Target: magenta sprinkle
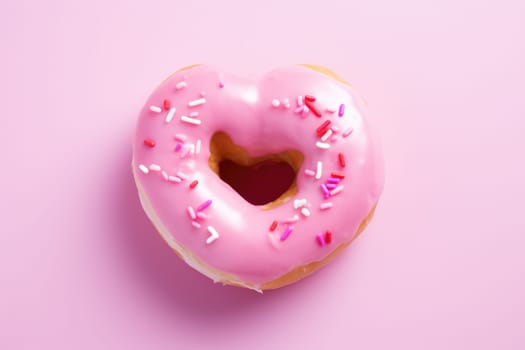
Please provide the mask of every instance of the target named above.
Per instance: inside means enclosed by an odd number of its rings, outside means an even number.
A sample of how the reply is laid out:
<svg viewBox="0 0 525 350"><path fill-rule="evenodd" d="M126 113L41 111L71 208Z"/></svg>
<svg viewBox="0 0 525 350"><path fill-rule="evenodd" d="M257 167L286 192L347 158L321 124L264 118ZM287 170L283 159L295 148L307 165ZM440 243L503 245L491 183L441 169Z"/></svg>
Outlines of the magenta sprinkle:
<svg viewBox="0 0 525 350"><path fill-rule="evenodd" d="M175 147L175 152L179 152L181 150L182 146L182 145L181 143L177 143Z"/></svg>
<svg viewBox="0 0 525 350"><path fill-rule="evenodd" d="M291 233L293 229L293 227L291 226L287 226L286 230L284 232L280 238L281 241L283 241L287 239Z"/></svg>
<svg viewBox="0 0 525 350"><path fill-rule="evenodd" d="M213 200L209 199L207 200L197 207L196 211L201 211L205 209L211 205Z"/></svg>
<svg viewBox="0 0 525 350"><path fill-rule="evenodd" d="M341 104L339 107L338 114L339 117L342 117L344 114L345 108L345 104Z"/></svg>
<svg viewBox="0 0 525 350"><path fill-rule="evenodd" d="M321 184L320 187L324 195L324 198L329 198L330 194L330 193L328 189L325 184Z"/></svg>
<svg viewBox="0 0 525 350"><path fill-rule="evenodd" d="M329 179L328 177L327 183L330 184L338 184L341 180L342 179L331 177Z"/></svg>
<svg viewBox="0 0 525 350"><path fill-rule="evenodd" d="M317 236L317 241L318 243L321 247L325 245L325 243L323 237L321 233L318 233Z"/></svg>
<svg viewBox="0 0 525 350"><path fill-rule="evenodd" d="M338 186L334 183L328 183L327 185L326 183L326 188L330 190L333 189L334 189Z"/></svg>

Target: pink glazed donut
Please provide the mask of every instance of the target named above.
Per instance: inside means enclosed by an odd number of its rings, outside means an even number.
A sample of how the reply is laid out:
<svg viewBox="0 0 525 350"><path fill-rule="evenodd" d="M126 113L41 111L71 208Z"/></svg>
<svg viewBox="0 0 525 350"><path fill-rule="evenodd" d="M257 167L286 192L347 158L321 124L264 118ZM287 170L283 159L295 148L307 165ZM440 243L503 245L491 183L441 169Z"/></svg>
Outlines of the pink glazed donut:
<svg viewBox="0 0 525 350"><path fill-rule="evenodd" d="M249 288L259 291L277 288L296 282L330 261L360 233L371 219L383 188L384 179L382 154L362 114L361 101L346 82L325 68L305 65L277 69L253 79L243 78L203 64L179 70L162 83L149 98L140 114L134 140L132 169L143 208L163 238L185 262L216 282Z"/></svg>

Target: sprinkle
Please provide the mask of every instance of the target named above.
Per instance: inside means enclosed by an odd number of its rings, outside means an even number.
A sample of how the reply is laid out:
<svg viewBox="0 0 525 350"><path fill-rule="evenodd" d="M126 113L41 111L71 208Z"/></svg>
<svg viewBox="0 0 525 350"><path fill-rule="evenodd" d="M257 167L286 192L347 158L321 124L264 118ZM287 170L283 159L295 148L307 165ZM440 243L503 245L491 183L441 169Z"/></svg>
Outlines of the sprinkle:
<svg viewBox="0 0 525 350"><path fill-rule="evenodd" d="M198 212L197 214L197 218L203 220L209 219L208 218L209 216L202 212Z"/></svg>
<svg viewBox="0 0 525 350"><path fill-rule="evenodd" d="M199 138L196 142L195 149L195 154L199 155L198 154L200 153L201 147L201 141Z"/></svg>
<svg viewBox="0 0 525 350"><path fill-rule="evenodd" d="M336 184L332 183L328 183L327 185L326 183L326 188L330 190L336 188L337 186Z"/></svg>
<svg viewBox="0 0 525 350"><path fill-rule="evenodd" d="M342 174L337 172L333 172L332 171L331 176L335 178L344 179L345 177L346 176Z"/></svg>
<svg viewBox="0 0 525 350"><path fill-rule="evenodd" d="M339 128L335 125L334 124L331 128L334 134L338 132L339 130Z"/></svg>
<svg viewBox="0 0 525 350"><path fill-rule="evenodd" d="M301 107L296 108L294 112L297 114L301 114L304 110L304 106L299 106Z"/></svg>
<svg viewBox="0 0 525 350"><path fill-rule="evenodd" d="M206 92L205 91L201 91L200 94L202 97L206 96Z"/></svg>
<svg viewBox="0 0 525 350"><path fill-rule="evenodd" d="M325 134L325 133L328 129L331 122L330 120L327 120L319 126L316 130L316 134L319 136L321 136Z"/></svg>
<svg viewBox="0 0 525 350"><path fill-rule="evenodd" d="M330 148L330 144L324 142L318 141L317 143L316 141L316 146L321 149L328 149Z"/></svg>
<svg viewBox="0 0 525 350"><path fill-rule="evenodd" d="M324 234L324 239L325 243L330 244L332 240L332 233L330 231L326 231L325 236Z"/></svg>
<svg viewBox="0 0 525 350"><path fill-rule="evenodd" d="M321 138L321 141L326 142L328 139L333 133L331 129L328 129L325 133Z"/></svg>
<svg viewBox="0 0 525 350"><path fill-rule="evenodd" d="M180 154L180 158L183 159L190 153L191 147L190 149L189 145L185 145L183 148L182 152Z"/></svg>
<svg viewBox="0 0 525 350"><path fill-rule="evenodd" d="M303 107L304 103L303 96L299 95L298 97L297 95L297 105L301 107L302 105Z"/></svg>
<svg viewBox="0 0 525 350"><path fill-rule="evenodd" d="M344 115L345 109L345 104L341 104L339 107L338 114L339 117L342 117Z"/></svg>
<svg viewBox="0 0 525 350"><path fill-rule="evenodd" d="M303 198L304 199L298 199L294 200L294 209L297 209L306 205L307 204L307 200Z"/></svg>
<svg viewBox="0 0 525 350"><path fill-rule="evenodd" d="M318 233L316 239L317 237L317 241L318 243L321 247L325 245L325 243L321 233Z"/></svg>
<svg viewBox="0 0 525 350"><path fill-rule="evenodd" d="M219 88L224 88L224 84L221 80L219 83Z"/></svg>
<svg viewBox="0 0 525 350"><path fill-rule="evenodd" d="M346 163L344 155L341 153L339 153L338 156L338 158L340 166L344 168L346 165Z"/></svg>
<svg viewBox="0 0 525 350"><path fill-rule="evenodd" d="M184 180L188 179L188 175L187 175L180 171L179 170L176 174L177 176L183 180Z"/></svg>
<svg viewBox="0 0 525 350"><path fill-rule="evenodd" d="M164 178L165 181L168 181L169 178L167 172L163 170L161 173L163 178Z"/></svg>
<svg viewBox="0 0 525 350"><path fill-rule="evenodd" d="M193 117L191 118L197 117L199 116L199 112L197 111L193 111L189 113L189 117Z"/></svg>
<svg viewBox="0 0 525 350"><path fill-rule="evenodd" d="M288 98L283 98L281 102L282 102L282 106L287 109L290 108L290 103Z"/></svg>
<svg viewBox="0 0 525 350"><path fill-rule="evenodd" d="M150 164L149 169L149 170L159 172L157 171L161 171L161 167L159 165L155 164Z"/></svg>
<svg viewBox="0 0 525 350"><path fill-rule="evenodd" d="M190 189L194 189L198 184L198 180L195 180L191 182L189 186Z"/></svg>
<svg viewBox="0 0 525 350"><path fill-rule="evenodd" d="M177 83L176 86L175 86L177 90L180 90L186 87L187 87L187 85L186 81L181 81Z"/></svg>
<svg viewBox="0 0 525 350"><path fill-rule="evenodd" d="M305 101L314 102L316 101L316 98L313 96L309 95L305 95Z"/></svg>
<svg viewBox="0 0 525 350"><path fill-rule="evenodd" d="M271 103L274 108L276 108L280 106L280 101L277 99L273 99Z"/></svg>
<svg viewBox="0 0 525 350"><path fill-rule="evenodd" d="M159 107L154 105L151 105L149 109L151 109L149 110L155 113L159 113L163 110Z"/></svg>
<svg viewBox="0 0 525 350"><path fill-rule="evenodd" d="M314 176L316 174L313 170L309 169L305 169L304 174L308 176Z"/></svg>
<svg viewBox="0 0 525 350"><path fill-rule="evenodd" d="M210 199L208 199L197 207L197 211L201 211L205 209L211 205L212 204L212 200Z"/></svg>
<svg viewBox="0 0 525 350"><path fill-rule="evenodd" d="M179 178L180 177L174 176L169 176L168 179L169 182L178 183L179 183L183 180Z"/></svg>
<svg viewBox="0 0 525 350"><path fill-rule="evenodd" d="M154 140L150 139L145 139L144 141L144 145L149 146L147 147L153 148L155 145L156 144Z"/></svg>
<svg viewBox="0 0 525 350"><path fill-rule="evenodd" d="M193 144L188 144L188 147L190 151L189 151L191 155L194 155L195 151L195 145Z"/></svg>
<svg viewBox="0 0 525 350"><path fill-rule="evenodd" d="M347 137L348 136L353 132L353 128L351 127L347 128L343 133L343 137Z"/></svg>
<svg viewBox="0 0 525 350"><path fill-rule="evenodd" d="M196 228L201 228L201 224L196 221L192 221L192 225Z"/></svg>
<svg viewBox="0 0 525 350"><path fill-rule="evenodd" d="M269 231L272 232L277 228L278 223L275 219L270 226Z"/></svg>
<svg viewBox="0 0 525 350"><path fill-rule="evenodd" d="M332 113L332 114L336 112L337 111L336 108L333 107L329 107L325 109L328 113Z"/></svg>
<svg viewBox="0 0 525 350"><path fill-rule="evenodd" d="M163 102L163 106L165 110L169 110L171 108L171 104L169 100L167 99L166 98Z"/></svg>
<svg viewBox="0 0 525 350"><path fill-rule="evenodd" d="M191 107L193 107L201 105L207 102L205 98L200 98L189 102L188 101L188 106Z"/></svg>
<svg viewBox="0 0 525 350"><path fill-rule="evenodd" d="M331 202L324 202L320 204L320 208L321 210L325 210L329 209L333 207L333 203Z"/></svg>
<svg viewBox="0 0 525 350"><path fill-rule="evenodd" d="M299 221L299 217L298 215L294 215L293 217L288 218L284 220L282 220L282 223L288 224L293 223Z"/></svg>
<svg viewBox="0 0 525 350"><path fill-rule="evenodd" d="M331 177L327 179L327 183L332 184L338 184L341 180L340 178L332 177Z"/></svg>
<svg viewBox="0 0 525 350"><path fill-rule="evenodd" d="M187 123L195 125L199 125L201 124L201 120L193 118L192 118L185 116L181 116L181 121Z"/></svg>
<svg viewBox="0 0 525 350"><path fill-rule="evenodd" d="M141 164L138 166L141 171L145 174L148 174L149 172L148 166L147 168L145 165Z"/></svg>
<svg viewBox="0 0 525 350"><path fill-rule="evenodd" d="M338 193L343 192L341 191L345 188L343 187L345 186L341 185L339 186L334 189L330 191L330 195L333 196L337 195Z"/></svg>
<svg viewBox="0 0 525 350"><path fill-rule="evenodd" d="M327 188L325 184L321 184L320 187L324 195L324 197L325 199L330 197L330 193Z"/></svg>
<svg viewBox="0 0 525 350"><path fill-rule="evenodd" d="M187 212L189 216L192 220L195 220L197 217L194 209L190 206L187 207Z"/></svg>
<svg viewBox="0 0 525 350"><path fill-rule="evenodd" d="M210 234L206 241L206 244L209 244L213 242L217 239L219 238L219 234L213 226L208 226L207 229Z"/></svg>
<svg viewBox="0 0 525 350"><path fill-rule="evenodd" d="M291 233L293 229L293 227L291 226L287 226L286 230L284 232L280 238L281 241L284 241L288 238Z"/></svg>
<svg viewBox="0 0 525 350"><path fill-rule="evenodd" d="M307 99L305 99L305 104L308 109L311 110L314 115L320 118L322 115L320 111L313 105L313 102Z"/></svg>
<svg viewBox="0 0 525 350"><path fill-rule="evenodd" d="M308 208L304 207L301 210L301 214L306 217L309 217L311 214L310 210Z"/></svg>
<svg viewBox="0 0 525 350"><path fill-rule="evenodd" d="M171 108L167 114L165 119L166 123L170 123L172 120L176 111L175 107Z"/></svg>
<svg viewBox="0 0 525 350"><path fill-rule="evenodd" d="M177 134L176 133L175 138L176 140L181 142L183 143L187 140L187 136L183 134L179 134L181 133Z"/></svg>
<svg viewBox="0 0 525 350"><path fill-rule="evenodd" d="M177 152L181 150L182 146L182 145L181 143L177 143L175 147L175 152Z"/></svg>
<svg viewBox="0 0 525 350"><path fill-rule="evenodd" d="M318 181L322 176L322 165L323 165L321 161L317 161L315 177Z"/></svg>

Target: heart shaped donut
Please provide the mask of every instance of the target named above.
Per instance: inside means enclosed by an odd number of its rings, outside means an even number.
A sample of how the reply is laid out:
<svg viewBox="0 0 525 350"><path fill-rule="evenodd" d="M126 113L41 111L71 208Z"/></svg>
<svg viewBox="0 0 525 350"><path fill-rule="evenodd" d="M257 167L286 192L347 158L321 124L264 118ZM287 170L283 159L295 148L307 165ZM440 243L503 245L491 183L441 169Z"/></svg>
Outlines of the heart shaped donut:
<svg viewBox="0 0 525 350"><path fill-rule="evenodd" d="M132 168L143 208L163 238L185 262L216 282L260 290L282 287L303 278L328 262L346 247L364 228L371 218L383 188L384 178L381 152L362 114L361 102L348 84L331 72L321 67L304 65L277 69L253 79L243 78L203 64L179 70L162 83L149 98L140 114L134 142Z"/></svg>

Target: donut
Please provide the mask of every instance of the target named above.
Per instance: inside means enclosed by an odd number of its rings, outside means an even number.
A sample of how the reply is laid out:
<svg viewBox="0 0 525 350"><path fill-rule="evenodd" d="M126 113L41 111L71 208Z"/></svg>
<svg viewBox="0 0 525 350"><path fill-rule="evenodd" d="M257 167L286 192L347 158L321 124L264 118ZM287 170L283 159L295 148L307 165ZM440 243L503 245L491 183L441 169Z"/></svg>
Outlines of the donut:
<svg viewBox="0 0 525 350"><path fill-rule="evenodd" d="M139 115L133 146L132 170L141 203L147 215L164 240L187 264L216 282L260 291L282 287L300 280L326 264L341 252L362 232L371 219L383 188L384 181L383 160L380 146L363 114L363 102L348 83L326 68L309 65L298 65L281 68L250 78L239 76L208 65L195 65L178 70L158 86L148 99Z"/></svg>

